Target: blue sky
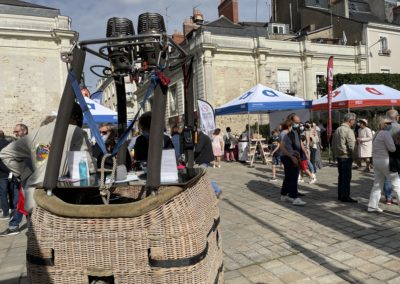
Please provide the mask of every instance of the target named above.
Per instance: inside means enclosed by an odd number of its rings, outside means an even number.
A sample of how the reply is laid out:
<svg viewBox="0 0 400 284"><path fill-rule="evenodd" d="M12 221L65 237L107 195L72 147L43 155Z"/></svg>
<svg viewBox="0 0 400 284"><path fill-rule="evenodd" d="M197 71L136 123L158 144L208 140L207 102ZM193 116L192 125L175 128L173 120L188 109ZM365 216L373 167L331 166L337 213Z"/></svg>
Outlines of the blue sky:
<svg viewBox="0 0 400 284"><path fill-rule="evenodd" d="M168 33L171 34L176 30L182 31L182 24L185 18L189 18L192 14L193 8L199 9L203 13L205 21L211 21L218 18L218 6L221 0L115 0L25 0L25 1L41 5L59 9L62 15L69 16L72 20L72 28L80 33L80 40L99 38L105 38L106 24L108 19L112 17L125 17L131 19L136 27L138 15L145 12L155 12L163 15L168 29ZM266 22L269 17L270 5L270 0L238 0L239 10L239 21L257 21ZM85 66L85 71L86 83L91 91L94 92L96 81L99 79L89 71L88 66L98 63L104 63L104 61L98 60L93 55L88 55Z"/></svg>

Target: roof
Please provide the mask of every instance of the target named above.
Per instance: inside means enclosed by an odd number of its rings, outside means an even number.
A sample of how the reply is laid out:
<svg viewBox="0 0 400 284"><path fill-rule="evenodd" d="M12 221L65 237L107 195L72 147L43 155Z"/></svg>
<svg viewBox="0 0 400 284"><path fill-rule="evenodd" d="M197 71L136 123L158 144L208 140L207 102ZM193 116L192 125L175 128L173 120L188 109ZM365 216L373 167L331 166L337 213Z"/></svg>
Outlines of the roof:
<svg viewBox="0 0 400 284"><path fill-rule="evenodd" d="M376 23L386 23L386 22L371 14L372 13L353 11L355 10L350 10L349 13L349 18L352 20L363 23L375 22Z"/></svg>
<svg viewBox="0 0 400 284"><path fill-rule="evenodd" d="M378 23L385 23L387 22L381 20L377 17L368 12L362 12L351 10L349 12L349 18L339 15L332 15L336 18L341 18L361 23L367 23L371 22ZM305 7L301 9L307 9L317 11L320 13L325 13L323 14L331 15L329 10L325 9L320 9L309 6Z"/></svg>
<svg viewBox="0 0 400 284"><path fill-rule="evenodd" d="M0 4L3 5L15 6L26 7L37 8L41 8L48 9L57 10L57 9L49 7L47 7L31 3L23 1L15 0L0 0Z"/></svg>
<svg viewBox="0 0 400 284"><path fill-rule="evenodd" d="M266 23L262 23L242 22L236 24L234 23L224 16L221 16L219 19L205 23L205 24L200 26L195 30L204 31L208 31L216 35L236 36L241 37L250 37L267 36L268 32L268 28ZM194 30L188 34L189 38L194 31Z"/></svg>
<svg viewBox="0 0 400 284"><path fill-rule="evenodd" d="M209 22L202 26L213 27L230 28L234 28L239 29L242 27L239 25L234 23L230 20L224 16L221 16L221 17L214 21Z"/></svg>
<svg viewBox="0 0 400 284"><path fill-rule="evenodd" d="M28 16L49 17L53 18L61 14L59 9L50 7L43 6L23 1L17 0L0 0L0 14L5 14L24 15Z"/></svg>

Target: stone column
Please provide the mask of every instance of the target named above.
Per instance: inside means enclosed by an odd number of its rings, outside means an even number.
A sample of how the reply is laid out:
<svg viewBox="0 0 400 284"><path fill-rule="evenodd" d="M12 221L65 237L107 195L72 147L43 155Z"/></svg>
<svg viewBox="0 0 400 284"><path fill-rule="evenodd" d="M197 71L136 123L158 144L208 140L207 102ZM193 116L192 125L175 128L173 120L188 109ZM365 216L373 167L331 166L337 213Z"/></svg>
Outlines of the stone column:
<svg viewBox="0 0 400 284"><path fill-rule="evenodd" d="M309 100L313 99L314 93L316 89L315 83L315 79L313 74L312 63L312 56L308 55L306 55L304 69L305 67L305 79L304 77L305 82L304 99Z"/></svg>
<svg viewBox="0 0 400 284"><path fill-rule="evenodd" d="M203 61L204 67L204 75L205 95L205 99L212 105L214 105L214 101L213 84L213 79L212 58L212 51L210 50L205 50L204 53Z"/></svg>

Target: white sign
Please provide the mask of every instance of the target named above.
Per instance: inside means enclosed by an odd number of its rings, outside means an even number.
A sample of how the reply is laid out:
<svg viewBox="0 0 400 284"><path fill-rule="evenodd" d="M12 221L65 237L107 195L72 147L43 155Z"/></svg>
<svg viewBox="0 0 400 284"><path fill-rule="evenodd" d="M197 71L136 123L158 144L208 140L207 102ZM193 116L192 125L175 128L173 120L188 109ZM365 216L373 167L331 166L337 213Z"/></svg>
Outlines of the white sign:
<svg viewBox="0 0 400 284"><path fill-rule="evenodd" d="M200 122L200 129L205 133L210 136L211 136L215 129L216 129L215 120L214 110L211 105L207 102L202 100L198 100L198 106Z"/></svg>

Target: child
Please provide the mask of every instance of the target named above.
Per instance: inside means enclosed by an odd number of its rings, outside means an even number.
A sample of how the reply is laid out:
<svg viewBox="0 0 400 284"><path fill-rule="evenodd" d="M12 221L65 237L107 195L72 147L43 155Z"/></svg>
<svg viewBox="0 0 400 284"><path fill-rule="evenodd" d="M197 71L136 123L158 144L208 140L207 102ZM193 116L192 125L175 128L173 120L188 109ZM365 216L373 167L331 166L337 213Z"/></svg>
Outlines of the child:
<svg viewBox="0 0 400 284"><path fill-rule="evenodd" d="M270 181L277 181L276 174L276 166L279 166L281 162L280 161L280 150L279 152L280 144L279 133L277 130L273 130L271 140L270 138L271 150L269 156L272 156L272 179L271 177Z"/></svg>
<svg viewBox="0 0 400 284"><path fill-rule="evenodd" d="M308 176L310 180L309 183L312 184L316 182L317 181L315 175L311 173L309 169L309 165L313 165L310 162L310 154L308 149L306 147L306 150L305 157L301 157L300 166L300 168L301 172L299 177L299 181L303 182L304 181L302 178L303 173L304 173ZM301 139L303 144L305 144L306 140L306 136L303 136L302 134Z"/></svg>

